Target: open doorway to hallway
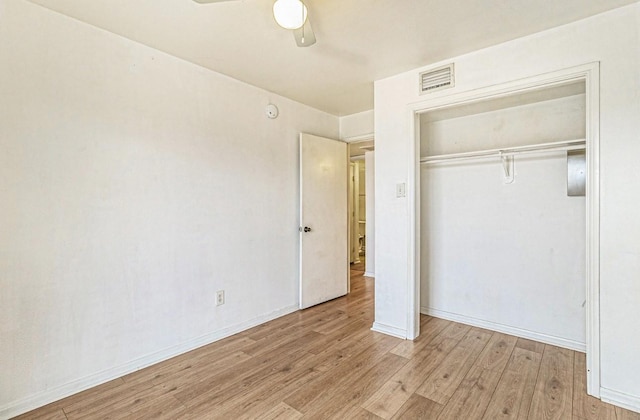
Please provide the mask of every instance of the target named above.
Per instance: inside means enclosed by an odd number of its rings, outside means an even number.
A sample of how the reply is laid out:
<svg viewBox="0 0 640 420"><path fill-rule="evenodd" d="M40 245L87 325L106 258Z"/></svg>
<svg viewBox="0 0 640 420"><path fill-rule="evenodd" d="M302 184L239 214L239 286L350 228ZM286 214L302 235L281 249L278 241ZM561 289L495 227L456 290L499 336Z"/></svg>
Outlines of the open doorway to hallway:
<svg viewBox="0 0 640 420"><path fill-rule="evenodd" d="M349 232L350 244L349 248L351 269L370 277L374 276L373 264L374 214L374 174L374 141L370 140L349 143L350 174L349 183Z"/></svg>

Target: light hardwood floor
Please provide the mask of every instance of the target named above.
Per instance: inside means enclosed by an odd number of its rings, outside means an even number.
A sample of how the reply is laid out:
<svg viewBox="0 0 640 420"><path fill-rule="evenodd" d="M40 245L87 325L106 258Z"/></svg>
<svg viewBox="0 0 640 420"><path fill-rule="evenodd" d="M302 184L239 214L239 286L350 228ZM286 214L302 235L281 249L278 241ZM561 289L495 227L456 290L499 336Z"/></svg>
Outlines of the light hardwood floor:
<svg viewBox="0 0 640 420"><path fill-rule="evenodd" d="M429 419L553 419L586 420L599 419L640 420L640 415L606 404L586 395L584 354L474 327L425 316L421 318L421 335L415 342L405 341L370 331L373 320L373 279L363 278L361 271L353 271L351 295L283 317L220 341L104 384L21 416L30 419L115 419L130 418L161 419Z"/></svg>

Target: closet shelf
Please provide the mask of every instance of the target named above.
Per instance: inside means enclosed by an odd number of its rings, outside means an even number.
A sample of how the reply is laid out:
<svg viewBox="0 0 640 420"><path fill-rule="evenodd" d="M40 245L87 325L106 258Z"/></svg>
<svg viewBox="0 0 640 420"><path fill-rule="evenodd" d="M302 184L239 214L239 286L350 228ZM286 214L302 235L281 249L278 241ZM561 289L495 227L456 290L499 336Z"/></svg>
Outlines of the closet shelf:
<svg viewBox="0 0 640 420"><path fill-rule="evenodd" d="M436 163L472 159L496 157L503 158L520 154L551 151L570 150L575 150L586 149L586 139L571 140L513 147L497 149L493 149L469 152L448 154L420 157L420 164Z"/></svg>

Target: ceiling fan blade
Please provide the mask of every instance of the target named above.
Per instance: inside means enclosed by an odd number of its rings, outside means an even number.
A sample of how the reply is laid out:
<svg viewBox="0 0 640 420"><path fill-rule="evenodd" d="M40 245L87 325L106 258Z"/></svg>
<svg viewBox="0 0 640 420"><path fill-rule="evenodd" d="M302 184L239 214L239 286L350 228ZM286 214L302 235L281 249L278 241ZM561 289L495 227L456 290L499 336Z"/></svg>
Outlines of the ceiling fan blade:
<svg viewBox="0 0 640 420"><path fill-rule="evenodd" d="M305 23L301 28L293 30L293 34L298 47L307 47L312 45L316 43L316 38L311 26L310 20L308 18Z"/></svg>
<svg viewBox="0 0 640 420"><path fill-rule="evenodd" d="M215 3L219 2L230 1L236 1L234 0L192 0L194 1L201 4Z"/></svg>

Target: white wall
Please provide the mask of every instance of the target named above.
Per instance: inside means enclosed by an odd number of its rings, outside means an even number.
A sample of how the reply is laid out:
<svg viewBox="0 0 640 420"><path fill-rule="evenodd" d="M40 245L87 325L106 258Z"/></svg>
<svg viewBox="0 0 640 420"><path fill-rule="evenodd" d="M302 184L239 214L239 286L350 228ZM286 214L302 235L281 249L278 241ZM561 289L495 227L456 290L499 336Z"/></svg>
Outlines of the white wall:
<svg viewBox="0 0 640 420"><path fill-rule="evenodd" d="M365 204L367 213L366 234L366 246L365 273L366 276L375 276L375 203L375 151L367 151L365 154L365 172L366 182L365 187L366 191L365 200Z"/></svg>
<svg viewBox="0 0 640 420"><path fill-rule="evenodd" d="M640 191L637 187L640 171L635 158L640 154L640 144L637 140L640 132L640 35L640 4L635 4L581 21L452 59L456 65L456 88L433 93L430 97L438 97L520 79L596 61L600 61L601 221L600 275L601 283L601 373L602 394L640 410L640 382L637 374L640 370L640 336L631 332L637 330L637 321L640 317L640 234L640 220L637 216L640 205ZM406 181L412 168L409 159L413 136L409 131L408 104L422 100L416 89L418 72L428 68L422 68L379 81L375 83L376 169L376 322L394 331L406 333L407 321L409 271L409 207L407 199L395 198L395 183Z"/></svg>
<svg viewBox="0 0 640 420"><path fill-rule="evenodd" d="M567 196L567 152L520 155L514 158L515 180L506 184L501 160L496 158L421 165L421 310L425 313L499 330L524 337L584 351L585 343L585 199ZM423 114L420 133L423 156L585 138L585 95L573 95L568 97L434 121Z"/></svg>
<svg viewBox="0 0 640 420"><path fill-rule="evenodd" d="M566 154L557 152L548 156L516 158L516 181L512 184L503 184L500 162L479 162L469 165L430 166L422 171L422 264L421 306L424 313L493 329L536 340L584 351L585 345L585 204L584 197L567 197L566 192Z"/></svg>
<svg viewBox="0 0 640 420"><path fill-rule="evenodd" d="M440 118L438 111L422 115L420 124L421 144L421 156L428 156L521 146L558 141L584 139L586 135L585 118L585 93L551 99L541 99L535 102L521 105L509 105L504 108L485 111L481 109L471 114L462 113L459 115L454 111L456 107L450 110L451 118ZM513 95L516 102L520 97L524 103L528 100L527 95ZM488 107L497 100L488 100L484 106Z"/></svg>
<svg viewBox="0 0 640 420"><path fill-rule="evenodd" d="M303 131L336 138L339 134L338 118L274 95L36 6L23 0L0 0L0 295L0 419L10 416L292 310L298 306L298 132ZM280 107L280 118L267 120L263 108L271 101ZM215 307L215 291L226 289L226 305Z"/></svg>
<svg viewBox="0 0 640 420"><path fill-rule="evenodd" d="M358 113L340 117L340 139L347 141L355 141L372 138L374 131L374 110L369 110Z"/></svg>

